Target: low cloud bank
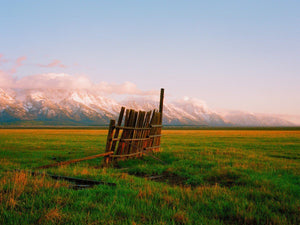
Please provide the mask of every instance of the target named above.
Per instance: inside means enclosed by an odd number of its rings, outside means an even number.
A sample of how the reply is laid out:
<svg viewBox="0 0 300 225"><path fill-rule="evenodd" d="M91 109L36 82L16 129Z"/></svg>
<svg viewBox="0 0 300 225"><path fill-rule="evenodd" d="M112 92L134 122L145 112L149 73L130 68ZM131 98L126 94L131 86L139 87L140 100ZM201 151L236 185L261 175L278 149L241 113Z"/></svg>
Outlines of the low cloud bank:
<svg viewBox="0 0 300 225"><path fill-rule="evenodd" d="M1 87L4 88L13 88L15 85L15 79L13 79L13 77L7 73L1 70L0 71L0 89Z"/></svg>
<svg viewBox="0 0 300 225"><path fill-rule="evenodd" d="M143 95L155 95L159 92L154 90L147 91L143 91L138 88L134 83L126 81L126 82L120 84L104 82L101 82L97 84L93 83L88 77L84 76L74 76L64 73L51 73L32 75L24 77L20 79L12 78L14 77L10 74L0 70L0 87L5 88L11 88L34 89L43 89L47 88L60 89L85 89L94 90L100 92L104 94L114 94Z"/></svg>
<svg viewBox="0 0 300 225"><path fill-rule="evenodd" d="M13 65L7 70L0 69L0 88L10 88L33 89L43 89L47 88L58 89L86 89L96 91L105 94L132 95L140 95L144 96L149 95L157 95L159 91L152 91L154 90L146 91L141 90L133 83L127 81L121 84L104 82L97 83L93 83L87 76L73 76L69 74L63 73L47 73L27 76L20 79L15 78L14 75L17 72L18 68L22 66L27 58L24 56L20 57L15 60L8 60L4 58L3 54L0 54L0 66L9 62ZM47 64L36 64L37 66L47 68L66 68L67 66L63 64L60 60L56 59L51 62Z"/></svg>

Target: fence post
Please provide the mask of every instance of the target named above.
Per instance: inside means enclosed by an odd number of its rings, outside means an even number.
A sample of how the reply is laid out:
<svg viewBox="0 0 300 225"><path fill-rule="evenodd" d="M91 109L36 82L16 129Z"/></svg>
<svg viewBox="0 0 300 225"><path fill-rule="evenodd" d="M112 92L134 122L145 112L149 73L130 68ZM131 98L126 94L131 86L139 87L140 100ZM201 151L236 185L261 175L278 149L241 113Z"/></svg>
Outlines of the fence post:
<svg viewBox="0 0 300 225"><path fill-rule="evenodd" d="M110 120L109 128L107 137L106 148L105 152L107 152L111 151L112 139L113 135L113 131L115 127L115 120ZM107 165L109 162L109 156L107 156L104 159L104 161Z"/></svg>
<svg viewBox="0 0 300 225"><path fill-rule="evenodd" d="M164 94L164 90L165 89L161 88L160 96L160 100L159 111L161 114L161 116L163 112L163 108Z"/></svg>

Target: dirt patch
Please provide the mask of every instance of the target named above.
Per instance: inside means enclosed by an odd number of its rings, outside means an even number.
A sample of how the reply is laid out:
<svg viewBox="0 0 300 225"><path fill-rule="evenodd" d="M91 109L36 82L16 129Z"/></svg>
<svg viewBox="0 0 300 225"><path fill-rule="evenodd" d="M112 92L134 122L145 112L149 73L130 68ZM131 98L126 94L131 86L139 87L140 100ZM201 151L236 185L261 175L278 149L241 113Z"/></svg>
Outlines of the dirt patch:
<svg viewBox="0 0 300 225"><path fill-rule="evenodd" d="M300 159L300 157L299 156L295 156L291 155L293 156L285 155L268 155L271 157L276 158L289 159L293 160Z"/></svg>
<svg viewBox="0 0 300 225"><path fill-rule="evenodd" d="M244 186L249 182L249 178L247 174L245 174L229 169L217 169L219 170L214 170L212 171L203 178L204 181L212 185L217 184L221 185L222 186L230 187L238 185L239 186Z"/></svg>
<svg viewBox="0 0 300 225"><path fill-rule="evenodd" d="M131 175L144 178L152 181L166 183L172 186L187 186L186 181L189 180L185 177L180 176L174 173L171 173L167 171L165 171L161 174L152 174L136 173L128 173Z"/></svg>

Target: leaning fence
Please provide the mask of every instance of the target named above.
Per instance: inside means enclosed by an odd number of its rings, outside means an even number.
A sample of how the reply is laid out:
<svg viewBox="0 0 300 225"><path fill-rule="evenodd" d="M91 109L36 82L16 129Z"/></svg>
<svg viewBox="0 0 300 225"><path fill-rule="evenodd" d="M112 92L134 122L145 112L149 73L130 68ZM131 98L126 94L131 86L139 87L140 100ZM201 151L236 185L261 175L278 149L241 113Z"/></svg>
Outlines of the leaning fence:
<svg viewBox="0 0 300 225"><path fill-rule="evenodd" d="M131 158L140 157L144 154L150 151L155 152L160 150L160 146L162 125L163 105L164 93L164 89L161 89L159 109L155 109L151 111L136 111L133 109L126 109L122 106L117 123L115 120L110 120L110 123L107 138L106 148L105 152L110 154L105 156L104 160L107 163L118 160L122 160L127 158Z"/></svg>

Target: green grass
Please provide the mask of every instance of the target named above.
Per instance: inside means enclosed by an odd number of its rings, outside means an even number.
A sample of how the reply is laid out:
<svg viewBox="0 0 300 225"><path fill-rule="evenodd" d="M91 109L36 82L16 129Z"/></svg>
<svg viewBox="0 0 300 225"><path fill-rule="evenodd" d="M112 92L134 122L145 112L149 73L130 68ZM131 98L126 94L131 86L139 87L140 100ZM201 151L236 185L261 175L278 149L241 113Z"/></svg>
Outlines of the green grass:
<svg viewBox="0 0 300 225"><path fill-rule="evenodd" d="M165 130L162 139L162 151L155 155L166 163L164 164L148 156L141 159L123 161L115 168L100 168L102 158L92 160L57 168L52 168L44 171L54 174L99 180L117 183L116 187L101 185L88 189L77 190L71 189L67 181L56 181L46 176L32 176L24 171L43 165L87 156L104 152L107 130L65 129L25 129L2 129L0 135L0 224L300 224L300 130ZM20 172L10 171L14 169L21 169Z"/></svg>

